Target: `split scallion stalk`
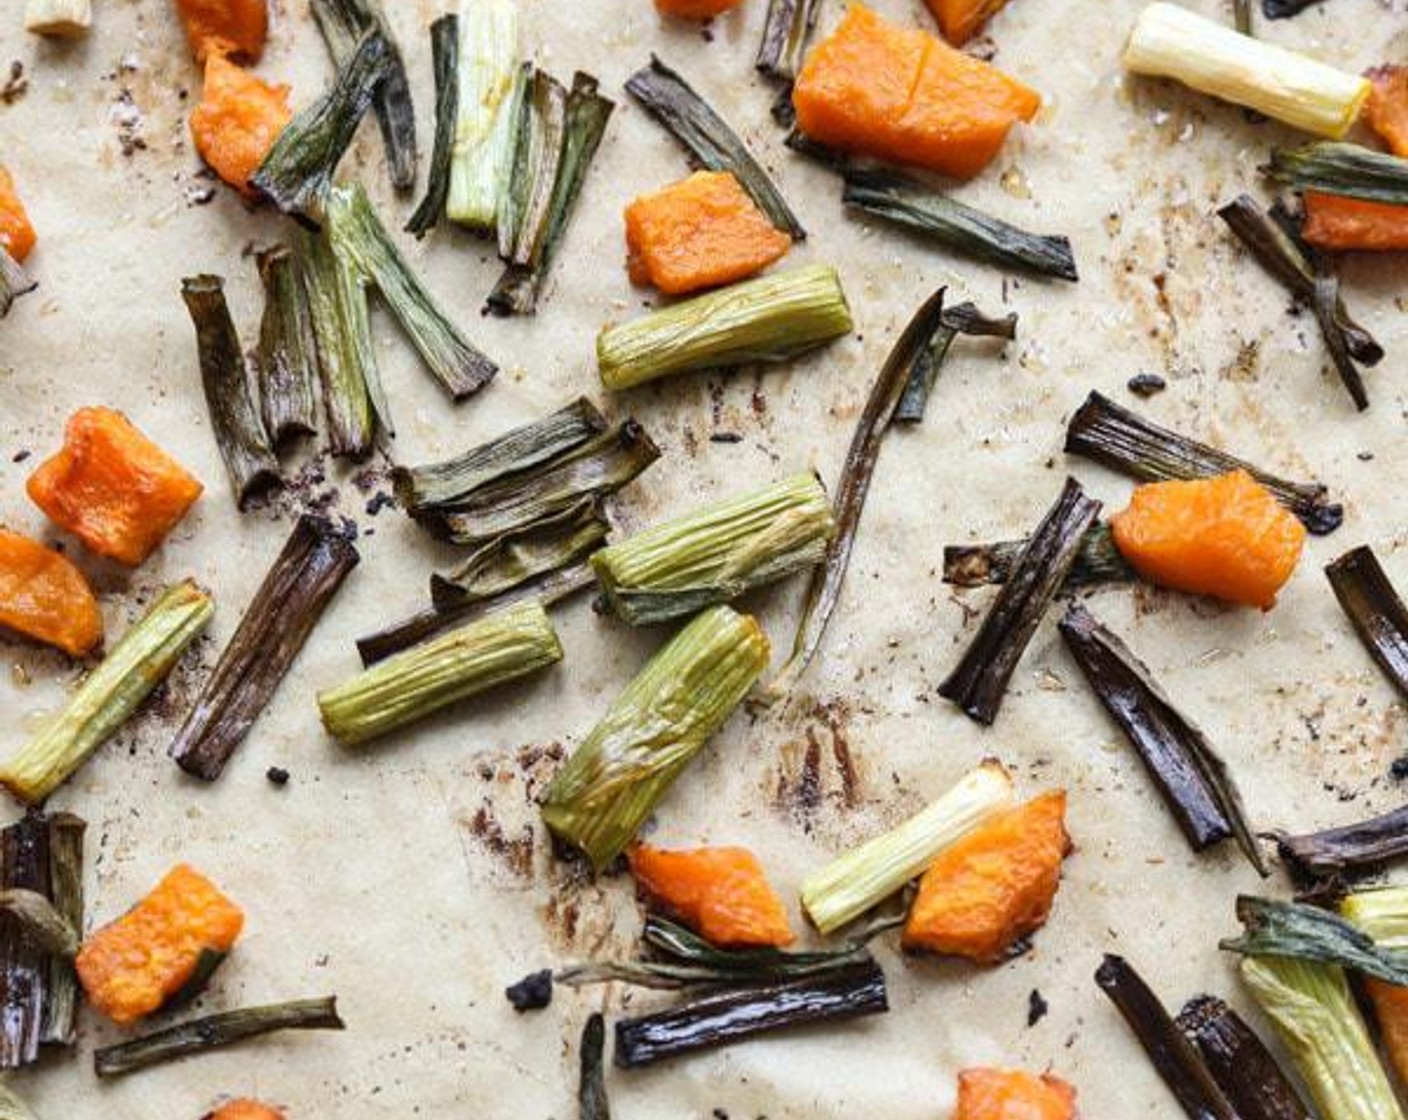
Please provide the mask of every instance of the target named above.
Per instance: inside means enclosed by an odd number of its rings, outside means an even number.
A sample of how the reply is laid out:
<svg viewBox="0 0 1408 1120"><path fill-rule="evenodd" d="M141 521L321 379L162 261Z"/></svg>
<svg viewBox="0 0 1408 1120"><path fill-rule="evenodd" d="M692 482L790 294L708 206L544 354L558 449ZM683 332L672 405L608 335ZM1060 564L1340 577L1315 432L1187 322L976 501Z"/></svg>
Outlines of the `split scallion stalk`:
<svg viewBox="0 0 1408 1120"><path fill-rule="evenodd" d="M618 857L688 764L737 707L768 663L769 644L757 621L722 605L702 611L651 658L563 765L545 791L541 806L542 818L555 835L581 850L598 873Z"/></svg>
<svg viewBox="0 0 1408 1120"><path fill-rule="evenodd" d="M1371 936L1331 911L1305 903L1281 901L1242 895L1237 898L1237 917L1245 926L1241 937L1220 941L1220 948L1252 957L1290 958L1350 968L1396 986L1408 985L1408 952L1378 946Z"/></svg>
<svg viewBox="0 0 1408 1120"><path fill-rule="evenodd" d="M38 286L37 282L4 248L0 246L0 319L7 316L16 299L35 290Z"/></svg>
<svg viewBox="0 0 1408 1120"><path fill-rule="evenodd" d="M190 644L203 631L214 611L214 602L189 579L166 589L141 620L132 625L100 665L83 681L65 709L46 728L0 766L0 783L25 803L38 804L70 777L93 753L132 716L149 694L161 683Z"/></svg>
<svg viewBox="0 0 1408 1120"><path fill-rule="evenodd" d="M1338 139L1351 129L1371 91L1371 83L1361 76L1342 72L1310 57L1245 35L1172 3L1150 3L1139 16L1124 52L1123 66L1134 74L1171 78L1201 92L1255 110L1271 118L1321 136Z"/></svg>
<svg viewBox="0 0 1408 1120"><path fill-rule="evenodd" d="M943 578L945 583L967 588L1006 583L1018 558L1027 544L1027 540L1014 540L988 544L949 546L944 549ZM1108 523L1101 522L1094 525L1082 538L1077 556L1057 595L1070 595L1083 588L1100 584L1132 582L1140 578L1119 551Z"/></svg>
<svg viewBox="0 0 1408 1120"><path fill-rule="evenodd" d="M527 79L521 106L511 189L516 193L509 212L513 220L501 222L498 231L500 256L510 264L526 265L531 262L539 236L545 231L550 205L564 146L567 110L567 91L557 79L541 69L535 69Z"/></svg>
<svg viewBox="0 0 1408 1120"><path fill-rule="evenodd" d="M892 423L921 423L930 396L953 343L959 335L993 338L1009 341L1016 337L1017 317L1015 313L999 318L984 315L973 303L965 302L943 310L940 324L914 362L908 381L891 417Z"/></svg>
<svg viewBox="0 0 1408 1120"><path fill-rule="evenodd" d="M562 647L542 605L529 601L472 622L440 637L375 665L336 687L320 693L317 700L326 731L345 746L358 745L424 717L444 707L544 669L562 659Z"/></svg>
<svg viewBox="0 0 1408 1120"><path fill-rule="evenodd" d="M1277 834L1276 839L1281 858L1297 870L1310 875L1325 875L1371 867L1408 854L1408 805L1381 815L1349 825L1317 832L1293 835Z"/></svg>
<svg viewBox="0 0 1408 1120"><path fill-rule="evenodd" d="M308 298L297 258L283 245L259 252L257 262L265 294L256 363L259 380L259 396L264 429L275 450L291 438L317 432L313 381L316 363L316 347Z"/></svg>
<svg viewBox="0 0 1408 1120"><path fill-rule="evenodd" d="M452 13L439 17L431 26L432 59L436 94L435 136L425 194L404 229L420 238L437 225L445 213L450 187L454 143L458 117L459 29L458 17Z"/></svg>
<svg viewBox="0 0 1408 1120"><path fill-rule="evenodd" d="M1334 275L1319 274L1316 278L1312 303L1312 309L1323 334L1332 362L1341 380L1359 411L1367 410L1369 401L1361 373L1348 350L1344 336L1338 327L1338 309L1342 306L1339 281Z"/></svg>
<svg viewBox="0 0 1408 1120"><path fill-rule="evenodd" d="M500 202L510 187L510 176L516 139L517 101L520 79L517 0L461 0L460 17L461 32L457 71L457 110L446 217L475 230L495 235Z"/></svg>
<svg viewBox="0 0 1408 1120"><path fill-rule="evenodd" d="M810 36L815 26L821 7L821 0L769 0L764 30L755 63L758 70L768 76L791 84L800 70Z"/></svg>
<svg viewBox="0 0 1408 1120"><path fill-rule="evenodd" d="M1189 1001L1177 1016L1177 1024L1194 1047L1241 1120L1311 1120L1311 1115L1296 1090L1262 1041L1235 1010L1216 997L1204 995Z"/></svg>
<svg viewBox="0 0 1408 1120"><path fill-rule="evenodd" d="M667 522L597 552L591 560L607 604L615 614L633 625L651 624L694 612L715 603L730 601L751 590L822 562L836 526L828 497L816 476L807 472Z"/></svg>
<svg viewBox="0 0 1408 1120"><path fill-rule="evenodd" d="M588 1018L582 1032L579 1047L579 1074L578 1097L579 1120L610 1120L610 1109L605 1080L605 1023L602 1014L594 1012Z"/></svg>
<svg viewBox="0 0 1408 1120"><path fill-rule="evenodd" d="M86 35L92 24L91 0L27 0L25 11L25 30L31 33L53 38L72 39Z"/></svg>
<svg viewBox="0 0 1408 1120"><path fill-rule="evenodd" d="M1263 170L1273 179L1301 191L1313 191L1396 205L1408 205L1408 160L1356 144L1321 142L1292 149L1274 148L1270 162Z"/></svg>
<svg viewBox="0 0 1408 1120"><path fill-rule="evenodd" d="M906 822L832 861L804 881L801 892L803 907L818 931L830 934L887 899L928 867L944 848L1014 803L1013 781L1003 766L994 760L987 760L960 780L953 788Z"/></svg>

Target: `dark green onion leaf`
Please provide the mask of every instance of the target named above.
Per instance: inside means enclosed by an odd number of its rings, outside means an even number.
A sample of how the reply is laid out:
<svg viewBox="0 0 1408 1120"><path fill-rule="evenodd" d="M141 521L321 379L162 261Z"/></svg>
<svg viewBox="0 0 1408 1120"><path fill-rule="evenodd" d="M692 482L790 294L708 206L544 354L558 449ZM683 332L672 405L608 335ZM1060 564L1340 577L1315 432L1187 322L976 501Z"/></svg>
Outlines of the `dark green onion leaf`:
<svg viewBox="0 0 1408 1120"><path fill-rule="evenodd" d="M821 6L821 0L769 0L765 25L755 64L757 69L770 77L782 80L790 84L800 69L809 38L814 28Z"/></svg>
<svg viewBox="0 0 1408 1120"><path fill-rule="evenodd" d="M1262 10L1266 17L1273 20L1293 17L1313 5L1319 2L1319 0L1262 0Z"/></svg>
<svg viewBox="0 0 1408 1120"><path fill-rule="evenodd" d="M938 693L956 704L976 721L990 725L996 717L1015 668L1052 600L1065 582L1080 551L1082 540L1097 518L1102 504L1086 496L1077 482L1068 478L1061 494L1028 541L978 631L957 666L939 686Z"/></svg>
<svg viewBox="0 0 1408 1120"><path fill-rule="evenodd" d="M1144 665L1124 644L1078 603L1072 603L1058 628L1094 692L1137 751L1192 848L1197 852L1232 835L1251 863L1263 877L1270 873L1247 819L1232 773L1201 731L1177 710Z"/></svg>
<svg viewBox="0 0 1408 1120"><path fill-rule="evenodd" d="M1155 994L1130 964L1123 957L1107 954L1095 975L1096 983L1118 1009L1158 1073L1190 1120L1250 1120L1238 1113Z"/></svg>
<svg viewBox="0 0 1408 1120"><path fill-rule="evenodd" d="M297 259L287 247L281 245L258 253L257 262L265 293L256 363L259 378L261 411L264 428L276 449L290 438L317 432L313 386L316 352L309 301Z"/></svg>
<svg viewBox="0 0 1408 1120"><path fill-rule="evenodd" d="M796 240L805 240L806 232L772 181L738 136L679 74L653 56L650 65L637 72L626 83L627 90L686 149L697 164L709 170L731 172L773 224Z"/></svg>
<svg viewBox="0 0 1408 1120"><path fill-rule="evenodd" d="M521 134L515 150L518 163L512 189L522 192L514 207L515 223L510 231L501 231L501 254L506 245L508 251L503 258L510 264L529 265L535 257L539 241L546 231L552 195L564 146L567 110L567 90L545 70L534 70L527 84L520 120Z"/></svg>
<svg viewBox="0 0 1408 1120"><path fill-rule="evenodd" d="M37 288L38 283L8 252L0 247L0 318L7 316L15 300Z"/></svg>
<svg viewBox="0 0 1408 1120"><path fill-rule="evenodd" d="M645 1016L617 1021L615 1063L624 1068L638 1067L697 1050L724 1045L792 1027L881 1013L889 1010L884 974L874 961L858 963L819 977L808 977L773 986L728 991Z"/></svg>
<svg viewBox="0 0 1408 1120"><path fill-rule="evenodd" d="M1263 170L1275 180L1301 191L1314 191L1397 205L1408 205L1408 160L1355 144L1339 142L1316 142L1294 149L1273 149L1270 163Z"/></svg>
<svg viewBox="0 0 1408 1120"><path fill-rule="evenodd" d="M1338 327L1337 311L1341 304L1338 279L1334 275L1320 274L1316 277L1312 307L1325 339L1333 365L1359 411L1368 409L1369 402L1362 376L1349 352L1344 334Z"/></svg>
<svg viewBox="0 0 1408 1120"><path fill-rule="evenodd" d="M94 1053L95 1069L99 1077L120 1076L159 1064L225 1047L253 1037L285 1030L342 1030L346 1027L336 1010L336 997L325 997L247 1008L205 1016L148 1034L128 1042L99 1049Z"/></svg>
<svg viewBox="0 0 1408 1120"><path fill-rule="evenodd" d="M1243 895L1238 897L1236 907L1238 919L1245 925L1242 937L1220 941L1220 948L1248 956L1276 956L1336 965L1355 970L1397 986L1408 986L1408 953L1388 950L1377 946L1372 938L1333 912L1303 903L1281 901Z"/></svg>
<svg viewBox="0 0 1408 1120"><path fill-rule="evenodd" d="M511 260L526 209L528 195L533 186L530 176L530 154L536 123L532 95L535 84L542 84L541 94L546 94L552 80L545 73L539 83L539 72L530 59L520 64L509 96L498 109L508 122L509 142L507 157L507 175L498 198L493 230L499 255L503 260Z"/></svg>
<svg viewBox="0 0 1408 1120"><path fill-rule="evenodd" d="M1069 240L1063 236L1035 235L964 204L935 189L897 172L869 169L847 169L842 201L853 207L921 233L955 251L998 266L1077 282L1078 275Z"/></svg>
<svg viewBox="0 0 1408 1120"><path fill-rule="evenodd" d="M360 560L355 545L326 519L306 515L301 517L264 579L171 746L170 755L185 772L207 781L214 781L264 709L341 583Z"/></svg>
<svg viewBox="0 0 1408 1120"><path fill-rule="evenodd" d="M253 389L241 345L224 297L223 278L209 274L182 279L182 295L195 325L203 389L216 441L233 486L238 507L243 510L252 496L280 483L279 465L253 399Z"/></svg>
<svg viewBox="0 0 1408 1120"><path fill-rule="evenodd" d="M436 96L436 130L425 195L405 227L406 231L420 239L444 217L449 190L458 111L459 24L457 15L450 13L439 18L431 26L432 55Z"/></svg>
<svg viewBox="0 0 1408 1120"><path fill-rule="evenodd" d="M610 1120L610 1110L605 1081L604 1049L605 1045L605 1026L603 1016L599 1013L593 1013L588 1018L581 1034L579 1060L580 1067L578 1095L580 1120Z"/></svg>
<svg viewBox="0 0 1408 1120"><path fill-rule="evenodd" d="M1025 539L995 543L961 546L947 546L944 551L943 581L962 588L1007 583L1017 559L1028 543ZM1108 523L1095 524L1082 538L1077 556L1058 594L1070 595L1083 588L1099 584L1133 582L1139 578L1119 551Z"/></svg>
<svg viewBox="0 0 1408 1120"><path fill-rule="evenodd" d="M971 303L966 302L943 310L941 324L915 362L908 382L892 417L894 423L917 423L922 421L927 402L952 345L958 334L994 338L1010 341L1016 337L1017 316L1014 312L999 319L987 316Z"/></svg>
<svg viewBox="0 0 1408 1120"><path fill-rule="evenodd" d="M1369 546L1360 546L1344 554L1325 568L1326 575L1341 606L1349 618L1361 641L1387 677L1404 696L1408 698L1408 611Z"/></svg>
<svg viewBox="0 0 1408 1120"><path fill-rule="evenodd" d="M1134 479L1145 482L1213 477L1239 469L1247 471L1303 522L1311 533L1323 535L1333 532L1343 522L1343 506L1326 500L1326 488L1320 484L1285 481L1233 456L1153 424L1119 406L1097 392L1092 392L1069 421L1064 451L1090 459Z"/></svg>
<svg viewBox="0 0 1408 1120"><path fill-rule="evenodd" d="M1239 1015L1221 999L1203 994L1187 1002L1177 1017L1177 1024L1193 1044L1210 1073L1242 1120L1311 1120L1311 1115L1295 1089L1262 1041Z"/></svg>
<svg viewBox="0 0 1408 1120"><path fill-rule="evenodd" d="M373 97L391 70L391 50L385 38L374 30L362 36L346 66L340 68L333 87L286 125L249 184L281 210L309 227L318 229L333 175Z"/></svg>
<svg viewBox="0 0 1408 1120"><path fill-rule="evenodd" d="M1300 871L1313 875L1327 875L1375 866L1408 853L1408 805L1384 814L1346 826L1298 835L1276 834L1280 857Z"/></svg>

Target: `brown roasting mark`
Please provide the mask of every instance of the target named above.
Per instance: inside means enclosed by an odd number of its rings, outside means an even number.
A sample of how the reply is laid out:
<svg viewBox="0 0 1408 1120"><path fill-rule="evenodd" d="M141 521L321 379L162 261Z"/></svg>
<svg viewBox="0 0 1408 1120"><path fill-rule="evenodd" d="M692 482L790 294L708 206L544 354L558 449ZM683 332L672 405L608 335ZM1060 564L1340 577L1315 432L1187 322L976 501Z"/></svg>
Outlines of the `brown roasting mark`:
<svg viewBox="0 0 1408 1120"><path fill-rule="evenodd" d="M776 807L793 816L809 833L822 809L830 803L850 810L859 802L859 777L846 730L850 710L840 700L827 704L815 703L801 716L804 723L799 738L783 744L774 795ZM829 767L824 760L829 752Z"/></svg>
<svg viewBox="0 0 1408 1120"><path fill-rule="evenodd" d="M515 834L510 834L494 815L492 804L486 798L466 823L470 832L481 848L494 856L510 873L521 879L531 878L533 870L534 839L532 826L526 824Z"/></svg>

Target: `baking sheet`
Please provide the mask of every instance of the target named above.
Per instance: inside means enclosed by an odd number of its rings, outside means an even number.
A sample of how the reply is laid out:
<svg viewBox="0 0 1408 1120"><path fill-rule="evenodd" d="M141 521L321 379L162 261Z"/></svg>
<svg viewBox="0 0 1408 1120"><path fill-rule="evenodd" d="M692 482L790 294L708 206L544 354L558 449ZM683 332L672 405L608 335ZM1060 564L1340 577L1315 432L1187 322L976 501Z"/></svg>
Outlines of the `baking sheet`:
<svg viewBox="0 0 1408 1120"><path fill-rule="evenodd" d="M787 707L733 718L663 804L653 838L665 844L741 843L754 847L790 900L809 869L915 810L988 754L1012 766L1023 794L1065 785L1076 847L1051 921L1027 956L995 969L903 959L883 946L894 1011L864 1022L751 1043L609 1080L619 1117L943 1117L960 1068L979 1062L1051 1068L1078 1086L1085 1116L1170 1115L1174 1106L1091 981L1102 951L1125 953L1172 1006L1198 991L1238 991L1214 940L1233 928L1232 897L1258 880L1231 847L1192 857L1133 755L1086 691L1048 619L1033 642L994 729L982 730L934 695L991 592L954 593L939 580L943 544L1015 536L1036 522L1069 470L1117 509L1129 484L1060 453L1064 419L1092 387L1130 404L1123 382L1141 370L1165 375L1170 388L1138 410L1288 475L1321 477L1347 506L1341 531L1315 539L1274 613L1230 610L1146 589L1101 592L1092 609L1125 637L1234 765L1257 827L1305 829L1356 819L1400 802L1386 770L1404 748L1404 709L1353 638L1318 569L1353 544L1372 543L1400 585L1408 584L1401 460L1408 325L1401 259L1345 262L1346 299L1391 355L1367 380L1374 407L1358 416L1325 362L1312 318L1289 319L1285 294L1235 249L1210 211L1245 186L1283 129L1163 83L1126 80L1117 57L1142 0L1015 0L991 26L997 63L1045 93L1047 108L962 195L1027 227L1071 235L1083 278L1078 286L1011 279L842 213L836 180L783 149L751 62L766 5L750 0L707 30L661 20L645 0L523 1L526 46L561 78L588 67L621 99L537 318L498 322L477 313L498 269L486 245L448 229L407 250L443 302L505 370L482 396L452 409L379 311L374 328L406 463L449 455L586 392L601 401L592 352L598 326L642 311L649 297L627 285L620 211L629 198L684 174L682 154L620 91L653 50L681 70L763 155L813 236L787 262L835 261L855 310L856 334L820 353L767 371L685 377L603 401L614 415L636 414L667 453L617 504L626 526L639 526L809 465L833 481L870 381L909 314L933 287L1021 316L1020 339L1002 354L964 343L946 368L925 425L887 440L842 601L821 657ZM350 639L422 606L428 571L450 559L393 508L369 514L385 472L309 461L287 499L238 516L205 417L180 276L222 272L246 343L254 340L261 297L249 248L276 240L281 223L219 187L210 201L184 126L199 80L166 0L98 0L93 34L69 47L24 36L16 2L0 22L0 63L22 61L30 88L0 111L0 147L41 235L31 265L42 286L0 326L0 522L41 536L51 531L23 494L23 480L79 405L116 405L206 481L207 494L155 557L130 575L77 554L101 592L110 635L119 634L161 585L191 575L216 593L216 622L159 698L52 800L90 820L90 921L114 918L178 859L194 861L247 909L247 933L200 1006L207 1010L336 991L348 1032L284 1036L102 1085L91 1075L91 1050L117 1033L85 1013L79 1050L16 1079L42 1116L70 1120L198 1117L225 1094L257 1094L300 1116L573 1116L576 1034L590 1009L651 1006L651 994L563 992L548 1012L515 1016L500 990L531 968L629 948L640 924L629 881L577 879L552 860L530 799L664 634L632 631L576 602L556 612L568 659L546 676L357 752L338 749L321 734L311 696L358 667ZM323 505L358 522L363 560L220 783L194 785L164 755L177 723L301 508ZM1350 70L1408 55L1403 0L1333 0L1260 32ZM0 681L0 743L16 746L77 678L61 658L7 643ZM278 0L262 75L291 81L301 107L328 77L324 51L301 0ZM427 27L438 5L390 0L387 11L408 56L426 153L432 131ZM348 159L392 226L411 209L389 193L376 127L366 123ZM800 586L751 599L778 652L789 646ZM919 3L883 0L886 16L933 28ZM263 777L272 764L293 774L281 791ZM1027 1027L1033 989L1051 1012ZM1226 19L1219 0L1188 5Z"/></svg>

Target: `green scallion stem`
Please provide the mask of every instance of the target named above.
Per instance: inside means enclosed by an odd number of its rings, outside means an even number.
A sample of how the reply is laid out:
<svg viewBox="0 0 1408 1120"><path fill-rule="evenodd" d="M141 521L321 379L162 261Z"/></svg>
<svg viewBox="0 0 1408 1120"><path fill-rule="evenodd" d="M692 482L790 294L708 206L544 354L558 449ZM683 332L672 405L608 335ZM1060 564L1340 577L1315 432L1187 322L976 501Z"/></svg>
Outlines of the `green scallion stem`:
<svg viewBox="0 0 1408 1120"><path fill-rule="evenodd" d="M257 262L265 294L256 363L259 380L259 398L264 429L275 449L294 437L314 434L317 428L313 388L316 348L308 297L297 259L286 246L280 245L257 254Z"/></svg>
<svg viewBox="0 0 1408 1120"><path fill-rule="evenodd" d="M458 68L459 34L458 17L451 13L438 18L431 26L432 57L436 95L436 126L433 150L424 197L405 227L406 231L420 238L437 225L444 213L449 192L458 101Z"/></svg>
<svg viewBox="0 0 1408 1120"><path fill-rule="evenodd" d="M513 0L462 0L460 14L461 35L457 71L458 103L446 215L453 221L490 235L496 232L500 200L508 188L516 136L517 104L520 76L517 3Z"/></svg>
<svg viewBox="0 0 1408 1120"><path fill-rule="evenodd" d="M764 30L755 64L757 69L770 77L791 83L800 69L807 44L821 8L821 0L769 0Z"/></svg>
<svg viewBox="0 0 1408 1120"><path fill-rule="evenodd" d="M1274 148L1270 162L1263 170L1273 179L1301 191L1307 190L1397 205L1408 205L1408 160L1351 143L1320 142L1293 149Z"/></svg>

